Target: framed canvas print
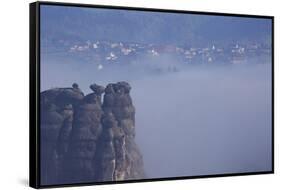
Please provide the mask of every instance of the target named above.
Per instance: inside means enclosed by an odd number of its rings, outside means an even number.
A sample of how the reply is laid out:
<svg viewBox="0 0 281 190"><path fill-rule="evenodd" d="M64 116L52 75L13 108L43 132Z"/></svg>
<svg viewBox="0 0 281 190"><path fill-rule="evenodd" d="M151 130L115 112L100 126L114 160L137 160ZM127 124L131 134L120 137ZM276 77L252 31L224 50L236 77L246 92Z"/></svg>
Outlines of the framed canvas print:
<svg viewBox="0 0 281 190"><path fill-rule="evenodd" d="M273 32L274 24L272 16L249 15L123 7L64 3L36 2L30 4L30 186L36 188L66 186L168 180L210 177L274 173L274 95L273 91L274 65Z"/></svg>

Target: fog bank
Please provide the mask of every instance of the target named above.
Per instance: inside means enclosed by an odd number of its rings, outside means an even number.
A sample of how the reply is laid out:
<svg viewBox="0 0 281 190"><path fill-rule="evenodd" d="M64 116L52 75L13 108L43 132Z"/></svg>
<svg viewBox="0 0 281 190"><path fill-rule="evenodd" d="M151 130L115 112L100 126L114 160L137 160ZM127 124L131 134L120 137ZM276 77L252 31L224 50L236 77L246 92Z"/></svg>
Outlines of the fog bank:
<svg viewBox="0 0 281 190"><path fill-rule="evenodd" d="M146 174L148 178L203 175L212 174L264 171L271 169L271 73L270 64L253 64L218 66L200 66L188 67L177 72L154 74L141 70L128 67L114 67L98 71L94 65L68 64L42 64L41 83L41 91L53 87L67 87L76 81L84 92L90 92L89 86L92 82L104 85L122 80L128 81L132 87L131 95L136 109L136 139L143 155Z"/></svg>
<svg viewBox="0 0 281 190"><path fill-rule="evenodd" d="M251 172L271 170L271 80L268 65L253 65L255 66L229 67L204 70L202 68L162 77L157 77L134 82L132 94L136 108L136 117L137 141L144 155L145 167L148 177L156 178L161 177L184 176L243 172Z"/></svg>

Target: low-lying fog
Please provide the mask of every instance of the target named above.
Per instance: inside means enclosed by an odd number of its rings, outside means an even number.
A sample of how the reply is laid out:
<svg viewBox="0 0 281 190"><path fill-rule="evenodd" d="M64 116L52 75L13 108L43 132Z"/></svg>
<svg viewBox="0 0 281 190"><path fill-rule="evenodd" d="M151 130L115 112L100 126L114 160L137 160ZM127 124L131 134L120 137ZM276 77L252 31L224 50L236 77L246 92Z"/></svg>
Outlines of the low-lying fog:
<svg viewBox="0 0 281 190"><path fill-rule="evenodd" d="M92 82L105 85L110 82L116 82L122 80L128 81L132 87L131 95L136 109L136 140L143 155L146 173L148 178L170 177L177 176L187 176L242 172L250 172L271 170L271 71L270 64L256 64L209 66L196 66L184 68L178 72L162 73L147 72L144 70L119 67L105 68L99 71L92 65L70 64L57 64L50 63L41 65L41 91L54 87L69 87L73 82L77 82L82 90L86 93L90 92L89 86Z"/></svg>

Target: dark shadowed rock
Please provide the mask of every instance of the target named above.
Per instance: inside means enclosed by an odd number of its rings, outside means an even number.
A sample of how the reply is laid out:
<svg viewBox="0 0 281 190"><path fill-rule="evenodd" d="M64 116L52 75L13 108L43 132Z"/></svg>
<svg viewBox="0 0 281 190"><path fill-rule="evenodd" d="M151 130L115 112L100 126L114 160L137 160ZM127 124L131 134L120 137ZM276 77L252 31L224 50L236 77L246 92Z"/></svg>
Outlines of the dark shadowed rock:
<svg viewBox="0 0 281 190"><path fill-rule="evenodd" d="M98 180L106 179L109 180L115 180L138 179L144 177L143 164L142 157L134 141L135 131L135 109L132 103L132 100L129 94L131 87L127 82L119 82L117 83L108 85L105 90L104 101L102 106L104 113L102 120L103 131L100 138L100 144L102 145L98 151L99 160L97 161L100 163Z"/></svg>
<svg viewBox="0 0 281 190"><path fill-rule="evenodd" d="M55 88L42 92L40 96L41 122L40 130L41 134L41 180L42 184L52 184L57 182L59 178L59 172L61 169L62 161L68 147L68 140L70 132L72 129L72 123L74 108L84 97L83 93L72 88Z"/></svg>
<svg viewBox="0 0 281 190"><path fill-rule="evenodd" d="M96 84L92 84L91 86L90 84L90 88L95 94L100 95L103 93L104 93L105 89L104 87Z"/></svg>
<svg viewBox="0 0 281 190"><path fill-rule="evenodd" d="M77 83L73 83L72 86L74 89L79 89L79 87Z"/></svg>
<svg viewBox="0 0 281 190"><path fill-rule="evenodd" d="M66 163L64 167L64 171L67 171L67 175L64 173L61 175L67 178L66 180L70 182L89 182L93 181L96 173L96 167L93 161L95 157L96 151L97 142L101 129L101 122L100 122L102 115L100 92L99 90L97 94L96 95L96 91L84 97L80 104L76 106L74 115L73 120L73 125L71 134L69 140L69 147L66 158ZM102 87L97 85L96 85L96 87Z"/></svg>
<svg viewBox="0 0 281 190"><path fill-rule="evenodd" d="M79 88L78 84L74 83L71 88L56 88L45 91L41 93L41 156L42 160L41 165L41 184L71 183L135 179L139 179L144 177L142 156L139 151L134 139L135 135L135 111L130 94L131 86L126 82L110 83L105 88L96 84L90 85L90 89L94 92L85 96Z"/></svg>

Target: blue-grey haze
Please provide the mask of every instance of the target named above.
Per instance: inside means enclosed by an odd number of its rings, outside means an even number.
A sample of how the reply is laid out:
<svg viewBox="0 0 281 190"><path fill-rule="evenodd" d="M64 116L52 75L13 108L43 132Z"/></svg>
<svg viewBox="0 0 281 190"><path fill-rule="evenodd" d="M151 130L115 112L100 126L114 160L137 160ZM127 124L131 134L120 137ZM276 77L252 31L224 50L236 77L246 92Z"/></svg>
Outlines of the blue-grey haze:
<svg viewBox="0 0 281 190"><path fill-rule="evenodd" d="M114 65L102 70L97 70L95 65L76 61L64 63L63 58L56 61L56 55L46 55L41 61L41 90L57 87L69 87L73 82L77 82L85 93L91 92L88 87L92 82L104 85L122 80L128 81L132 87L131 95L136 109L136 139L143 155L145 168L148 178L183 176L245 172L271 171L271 126L272 122L271 87L271 64L255 61L240 65L211 65L189 66L183 68L178 72L154 74L150 72L147 63L147 58L138 61L142 63L142 67L132 67L124 65ZM190 15L129 11L103 10L83 8L42 6L41 24L42 40L53 40L66 39L76 41L99 40L134 41L142 43L181 44L207 44L215 42L228 43L235 41L254 41L271 43L271 21L266 19ZM172 56L168 59L154 62L154 64L174 64Z"/></svg>
<svg viewBox="0 0 281 190"><path fill-rule="evenodd" d="M120 10L100 9L53 6L42 6L41 11L41 35L42 39L55 40L71 40L75 41L98 40L106 40L132 42L147 43L186 45L204 45L216 42L225 43L231 43L239 41L261 41L268 42L271 38L271 20L263 18L251 18L237 17L217 16L203 15L185 14L167 13Z"/></svg>

